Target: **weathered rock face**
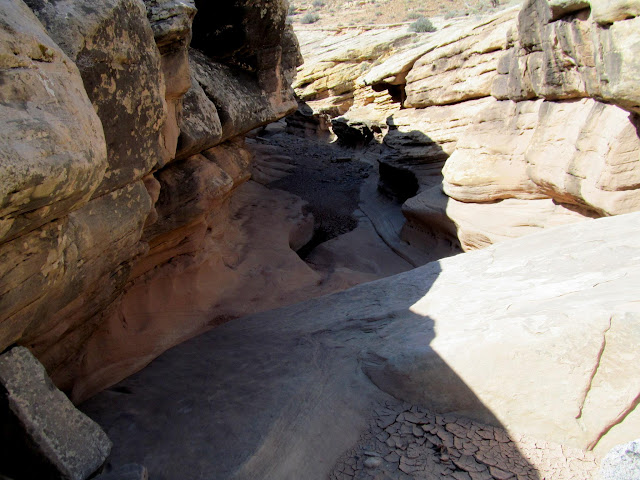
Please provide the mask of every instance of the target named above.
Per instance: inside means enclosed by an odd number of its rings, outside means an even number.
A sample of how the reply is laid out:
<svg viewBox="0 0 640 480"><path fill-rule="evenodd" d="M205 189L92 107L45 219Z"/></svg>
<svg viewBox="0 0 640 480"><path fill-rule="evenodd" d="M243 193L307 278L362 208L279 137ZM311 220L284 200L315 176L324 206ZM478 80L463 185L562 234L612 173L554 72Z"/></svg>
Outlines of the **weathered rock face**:
<svg viewBox="0 0 640 480"><path fill-rule="evenodd" d="M419 58L406 76L406 106L419 108L434 105L444 105L489 96L499 60L512 41L513 20L516 12L511 10L504 14L493 17L459 33L457 38L447 39Z"/></svg>
<svg viewBox="0 0 640 480"><path fill-rule="evenodd" d="M640 101L636 77L639 66L632 52L638 48L637 5L633 2L620 3L593 1L593 12L588 2L570 2L570 6L562 3L532 0L526 2L519 15L518 24L519 38L508 55L501 59L500 71L501 77L492 88L495 97L516 100L538 97L552 100L583 97L587 96L619 105L629 110L638 112Z"/></svg>
<svg viewBox="0 0 640 480"><path fill-rule="evenodd" d="M9 136L1 144L13 155L4 157L3 171L12 191L6 191L3 201L8 214L2 222L7 226L5 241L1 246L2 291L0 332L0 344L3 349L19 340L29 344L41 355L63 337L67 337L65 350L55 363L75 353L88 333L74 330L78 328L90 330L85 320L111 302L125 282L132 260L145 249L138 241L151 203L141 182L135 182L111 193L89 200L101 183L107 166L106 150L101 125L84 91L78 70L48 37L35 17L21 2L3 3L3 44L16 53L5 57L8 63L3 71L2 106ZM12 132L16 126L21 126L21 132Z"/></svg>
<svg viewBox="0 0 640 480"><path fill-rule="evenodd" d="M140 293L136 282L151 283L157 268L169 262L174 265L222 261L231 244L216 244L229 221L229 201L234 190L249 179L251 157L240 136L255 127L280 118L297 107L289 82L300 59L295 38L285 22L286 2L236 2L227 17L214 15L222 24L239 15L242 33L232 52L225 52L226 44L218 44L218 54L202 46L213 19L198 2L163 0L111 0L92 5L75 0L53 2L9 0L0 7L0 108L2 115L0 219L0 350L16 343L28 346L47 368L57 385L71 392L79 378L112 364L110 382L121 378L179 340L193 334L208 323L215 300L206 308L182 305L189 312L197 311L198 321L188 325L164 324L166 336L146 340L149 349L121 349L143 362L103 350L113 330L100 327L122 319L121 305L131 304L128 292ZM201 7L199 24L192 28L197 6ZM149 298L140 298L138 304L150 308ZM93 381L92 391L105 386ZM100 348L100 354L89 352L86 348ZM188 50L193 36L196 49ZM74 391L89 391L79 385Z"/></svg>
<svg viewBox="0 0 640 480"><path fill-rule="evenodd" d="M161 72L160 57L143 3L139 0L113 0L88 6L85 1L69 0L53 3L30 0L26 3L31 6L52 37L79 67L87 93L103 125L106 140L109 166L101 185L93 196L98 196L140 179L157 165L163 166L171 156L171 152L164 150L161 133L166 118L165 87Z"/></svg>
<svg viewBox="0 0 640 480"><path fill-rule="evenodd" d="M404 239L417 245L434 233L456 238L466 250L561 223L640 210L640 145L638 107L638 64L640 41L637 25L637 2L608 2L528 0L520 9L510 9L477 22L453 23L404 47L391 47L386 55L354 74L346 71L341 83L350 86L353 103L347 112L339 112L347 122L376 125L387 148L380 157L381 189L406 202L402 208L407 218ZM314 62L315 69L301 68L296 85L301 98L324 97L322 105L309 104L319 112L332 113L322 106L342 101L342 92L317 87L323 67L330 77L335 67L329 63ZM318 57L317 49L329 41L315 38L301 29L303 54ZM341 48L356 58L363 47L337 31L330 40L344 39Z"/></svg>
<svg viewBox="0 0 640 480"><path fill-rule="evenodd" d="M329 113L333 115L345 113L353 103L356 80L376 62L388 57L391 52L403 51L415 45L414 41L418 40L418 35L403 30L393 29L361 29L355 28L344 31L325 31L311 28L296 31L305 62L298 71L297 78L293 85L302 101L309 103L318 111Z"/></svg>
<svg viewBox="0 0 640 480"><path fill-rule="evenodd" d="M165 98L167 105L167 117L162 133L165 149L172 159L175 155L179 136L181 132L179 122L182 115L182 97L191 89L188 49L192 33L191 28L196 9L192 1L160 0L145 0L148 18L151 25L155 40L161 56L161 65L165 86Z"/></svg>
<svg viewBox="0 0 640 480"><path fill-rule="evenodd" d="M2 48L0 93L1 97L1 161L0 241L6 242L30 231L86 203L101 182L106 168L106 151L103 130L85 91L77 67L50 38L30 10L20 0L5 2L2 6L0 48Z"/></svg>

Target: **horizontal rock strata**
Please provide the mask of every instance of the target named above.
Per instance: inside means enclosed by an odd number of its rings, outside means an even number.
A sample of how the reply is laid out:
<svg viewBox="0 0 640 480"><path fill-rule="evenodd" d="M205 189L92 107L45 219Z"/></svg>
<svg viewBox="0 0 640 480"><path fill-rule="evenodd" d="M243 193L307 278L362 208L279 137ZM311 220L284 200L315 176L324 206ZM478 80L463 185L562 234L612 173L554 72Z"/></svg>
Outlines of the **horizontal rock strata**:
<svg viewBox="0 0 640 480"><path fill-rule="evenodd" d="M328 38L317 38L301 27L302 51L314 60L299 72L296 88L305 99L323 98L322 103L308 102L316 111L342 115L350 123L364 122L377 129L387 149L380 159L381 189L407 202L402 207L407 217L404 239L428 249L433 234L456 238L465 251L565 222L637 211L640 207L638 112L637 56L639 43L636 2L608 2L528 0L521 8L509 9L475 21L452 20L433 34L420 34L407 45L390 44L387 53L362 67L362 71L343 80L354 100L348 111L333 112L323 106L342 101L342 93L333 93L314 82L320 68L335 68L316 60L318 46L339 42L355 59L364 48L342 31L331 32ZM375 31L365 33L374 39Z"/></svg>
<svg viewBox="0 0 640 480"><path fill-rule="evenodd" d="M211 11L204 2L164 0L111 0L95 5L76 0L53 2L11 0L0 6L0 75L1 144L0 237L0 351L16 343L28 347L46 367L56 384L77 399L129 374L178 341L209 325L220 297L213 295L206 307L195 303L186 310L199 319L186 326L174 315L162 336L150 336L134 346L125 339L131 296L156 290L143 288L169 263L179 270L195 264L218 263L233 255L234 241L223 243L223 231L232 222L229 203L236 189L250 178L252 154L243 146L243 133L278 119L297 108L290 85L300 58L297 41L286 21L286 2L277 0L259 8L251 2L238 2L230 9ZM207 37L212 17L221 22L240 21L233 40L241 42L226 53L224 43L211 50ZM145 320L154 316L150 297L136 297L137 305L145 305ZM295 201L291 218L302 219L301 204ZM288 239L289 230L277 230ZM219 311L220 319L232 313Z"/></svg>

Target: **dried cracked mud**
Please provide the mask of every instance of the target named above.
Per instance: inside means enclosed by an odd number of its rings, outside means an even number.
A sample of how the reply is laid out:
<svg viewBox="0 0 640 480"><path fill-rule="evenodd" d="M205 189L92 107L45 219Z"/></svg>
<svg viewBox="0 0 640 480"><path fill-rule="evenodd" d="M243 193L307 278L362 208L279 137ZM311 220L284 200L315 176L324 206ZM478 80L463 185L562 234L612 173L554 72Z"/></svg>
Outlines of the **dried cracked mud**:
<svg viewBox="0 0 640 480"><path fill-rule="evenodd" d="M376 408L369 430L355 447L344 454L330 476L331 480L504 480L587 480L597 478L598 462L595 454L524 436L512 437L503 429L483 424L455 415L439 415L419 406L389 402Z"/></svg>

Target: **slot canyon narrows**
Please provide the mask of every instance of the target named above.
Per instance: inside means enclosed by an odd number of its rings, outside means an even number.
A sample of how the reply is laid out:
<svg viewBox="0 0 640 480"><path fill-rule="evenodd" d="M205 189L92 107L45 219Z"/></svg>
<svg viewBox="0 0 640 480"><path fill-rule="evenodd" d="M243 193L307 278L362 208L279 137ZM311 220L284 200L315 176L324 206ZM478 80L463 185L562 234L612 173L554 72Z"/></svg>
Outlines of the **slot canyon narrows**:
<svg viewBox="0 0 640 480"><path fill-rule="evenodd" d="M0 10L0 480L330 479L335 480L628 480L640 478L640 353L640 1L632 0L234 0L221 4L199 0L2 0Z"/></svg>

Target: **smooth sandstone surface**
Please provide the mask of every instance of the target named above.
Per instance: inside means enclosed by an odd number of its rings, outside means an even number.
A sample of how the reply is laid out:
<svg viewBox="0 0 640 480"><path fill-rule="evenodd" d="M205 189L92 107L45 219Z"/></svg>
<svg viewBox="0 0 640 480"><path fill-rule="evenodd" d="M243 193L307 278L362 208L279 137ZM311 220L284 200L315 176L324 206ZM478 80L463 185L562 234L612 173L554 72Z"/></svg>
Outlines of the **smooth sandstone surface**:
<svg viewBox="0 0 640 480"><path fill-rule="evenodd" d="M367 425L372 402L391 400L389 396L430 407L437 413L454 413L504 427L511 434L523 433L581 448L594 448L602 454L625 439L624 428L639 428L633 412L640 392L635 363L639 320L636 293L640 272L639 214L630 214L560 227L426 265L417 269L329 296L236 320L170 350L142 371L84 404L82 409L96 420L115 441L113 462L143 461L154 478L276 478L325 478L339 456L356 442Z"/></svg>

